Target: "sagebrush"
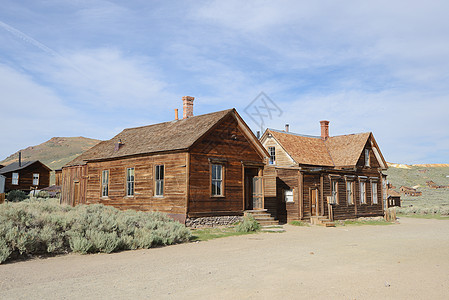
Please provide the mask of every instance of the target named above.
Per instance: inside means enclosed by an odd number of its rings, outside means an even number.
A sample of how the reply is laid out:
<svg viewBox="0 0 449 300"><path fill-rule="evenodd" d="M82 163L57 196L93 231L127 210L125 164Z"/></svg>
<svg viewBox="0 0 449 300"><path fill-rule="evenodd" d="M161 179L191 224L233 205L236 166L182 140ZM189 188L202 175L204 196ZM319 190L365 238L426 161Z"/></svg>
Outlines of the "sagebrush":
<svg viewBox="0 0 449 300"><path fill-rule="evenodd" d="M260 224L256 221L252 215L249 215L244 217L242 222L238 223L235 227L235 230L238 232L254 232L260 230Z"/></svg>
<svg viewBox="0 0 449 300"><path fill-rule="evenodd" d="M190 230L162 213L154 212L121 211L112 207L101 205L81 205L74 207L57 204L51 201L27 201L19 203L7 203L0 205L0 263L6 260L14 254L21 255L76 252L81 254L97 252L111 253L115 251L145 248L184 242L188 241L191 236Z"/></svg>

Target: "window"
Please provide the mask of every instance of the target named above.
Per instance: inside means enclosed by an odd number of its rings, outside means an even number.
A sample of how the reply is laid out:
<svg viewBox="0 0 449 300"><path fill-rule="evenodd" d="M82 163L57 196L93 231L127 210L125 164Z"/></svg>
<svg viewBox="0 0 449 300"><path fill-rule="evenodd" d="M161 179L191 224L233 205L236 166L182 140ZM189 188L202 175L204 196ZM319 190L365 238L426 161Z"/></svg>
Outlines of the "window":
<svg viewBox="0 0 449 300"><path fill-rule="evenodd" d="M163 196L164 190L164 165L156 165L155 168L155 195L158 196Z"/></svg>
<svg viewBox="0 0 449 300"><path fill-rule="evenodd" d="M286 203L290 202L294 202L293 194L293 190L291 189L285 189L284 192L284 199Z"/></svg>
<svg viewBox="0 0 449 300"><path fill-rule="evenodd" d="M363 181L361 181L360 184L360 200L361 204L366 204L366 183Z"/></svg>
<svg viewBox="0 0 449 300"><path fill-rule="evenodd" d="M108 195L109 177L109 170L103 170L102 173L102 181L101 196L103 197L107 197Z"/></svg>
<svg viewBox="0 0 449 300"><path fill-rule="evenodd" d="M223 166L219 164L212 164L212 176L211 183L212 187L211 192L212 190L212 196L222 196L223 194L222 185L223 187Z"/></svg>
<svg viewBox="0 0 449 300"><path fill-rule="evenodd" d="M338 182L336 180L332 180L331 182L331 186L332 188L331 193L332 203L334 204L338 204Z"/></svg>
<svg viewBox="0 0 449 300"><path fill-rule="evenodd" d="M377 182L372 182L372 204L378 204L377 186Z"/></svg>
<svg viewBox="0 0 449 300"><path fill-rule="evenodd" d="M269 162L269 164L275 164L276 156L275 151L275 147L268 147L268 151L270 155Z"/></svg>
<svg viewBox="0 0 449 300"><path fill-rule="evenodd" d="M134 194L134 189L135 173L134 168L129 168L127 169L126 178L126 195L129 196L133 196Z"/></svg>
<svg viewBox="0 0 449 300"><path fill-rule="evenodd" d="M18 185L19 183L19 173L12 173L12 185Z"/></svg>
<svg viewBox="0 0 449 300"><path fill-rule="evenodd" d="M33 184L34 186L38 186L39 184L39 175L38 173L34 173L33 176Z"/></svg>
<svg viewBox="0 0 449 300"><path fill-rule="evenodd" d="M370 166L370 151L369 149L365 149L365 166L368 167Z"/></svg>
<svg viewBox="0 0 449 300"><path fill-rule="evenodd" d="M354 182L350 181L347 181L346 184L347 197L347 201L348 205L350 205L354 204L353 189Z"/></svg>

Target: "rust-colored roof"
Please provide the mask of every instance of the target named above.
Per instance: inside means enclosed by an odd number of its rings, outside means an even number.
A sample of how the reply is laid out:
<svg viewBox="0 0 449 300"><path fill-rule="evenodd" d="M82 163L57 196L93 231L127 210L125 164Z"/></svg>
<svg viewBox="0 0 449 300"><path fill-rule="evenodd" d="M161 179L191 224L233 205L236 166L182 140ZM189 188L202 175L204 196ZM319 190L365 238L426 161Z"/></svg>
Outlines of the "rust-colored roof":
<svg viewBox="0 0 449 300"><path fill-rule="evenodd" d="M336 166L355 166L362 153L363 150L371 133L367 133L351 134L347 135L335 136L331 137L325 142L335 165Z"/></svg>
<svg viewBox="0 0 449 300"><path fill-rule="evenodd" d="M87 160L110 159L141 154L147 154L157 152L180 150L188 148L208 131L212 127L229 113L236 110L232 109L216 112L168 122L145 126L125 129L120 133L108 141L103 141L88 150L67 164L65 166L80 165L85 164ZM122 143L118 151L116 145L120 139Z"/></svg>
<svg viewBox="0 0 449 300"><path fill-rule="evenodd" d="M323 140L319 137L305 136L292 133L282 132L277 130L269 129L269 130L272 135L298 164L316 165L325 166L335 166Z"/></svg>
<svg viewBox="0 0 449 300"><path fill-rule="evenodd" d="M347 166L355 166L371 133L365 133L344 135L331 137L325 141L320 138L322 137L301 135L289 132L280 131L272 129L268 129L273 136L296 162L300 164L323 166L334 166L338 167Z"/></svg>
<svg viewBox="0 0 449 300"><path fill-rule="evenodd" d="M400 197L401 195L400 193L394 190L390 189L388 189L387 192L388 196Z"/></svg>

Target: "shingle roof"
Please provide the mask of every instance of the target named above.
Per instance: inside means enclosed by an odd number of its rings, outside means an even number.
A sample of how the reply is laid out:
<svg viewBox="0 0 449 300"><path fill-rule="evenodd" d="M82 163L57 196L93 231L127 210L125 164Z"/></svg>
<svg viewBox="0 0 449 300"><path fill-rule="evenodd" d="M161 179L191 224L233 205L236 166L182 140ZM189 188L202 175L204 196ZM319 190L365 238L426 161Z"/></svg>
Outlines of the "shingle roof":
<svg viewBox="0 0 449 300"><path fill-rule="evenodd" d="M387 192L388 196L400 196L402 195L398 192L394 190L388 189Z"/></svg>
<svg viewBox="0 0 449 300"><path fill-rule="evenodd" d="M19 166L19 162L14 162L0 169L0 174L4 174L10 172L17 171L25 168L37 162L38 162L45 166L46 168L50 170L48 167L43 164L38 160L34 160L32 161L25 161L21 163L21 166Z"/></svg>
<svg viewBox="0 0 449 300"><path fill-rule="evenodd" d="M296 162L300 164L315 165L330 166L334 166L332 159L323 141L320 137L307 136L284 132L272 129L269 129L271 133L275 138L285 149Z"/></svg>
<svg viewBox="0 0 449 300"><path fill-rule="evenodd" d="M334 162L335 166L355 166L366 144L371 133L367 132L368 133L350 134L348 135L334 136L325 141L326 144Z"/></svg>
<svg viewBox="0 0 449 300"><path fill-rule="evenodd" d="M233 109L229 109L221 111L168 122L145 126L125 129L110 140L101 142L67 164L66 166L85 164L86 160L109 159L142 154L187 149L213 126L231 112L236 111ZM116 152L115 145L120 139L123 145Z"/></svg>
<svg viewBox="0 0 449 300"><path fill-rule="evenodd" d="M298 164L325 166L355 166L371 133L365 133L344 135L331 137L325 141L320 138L322 137L301 135L289 132L285 132L272 129L268 129L273 136Z"/></svg>

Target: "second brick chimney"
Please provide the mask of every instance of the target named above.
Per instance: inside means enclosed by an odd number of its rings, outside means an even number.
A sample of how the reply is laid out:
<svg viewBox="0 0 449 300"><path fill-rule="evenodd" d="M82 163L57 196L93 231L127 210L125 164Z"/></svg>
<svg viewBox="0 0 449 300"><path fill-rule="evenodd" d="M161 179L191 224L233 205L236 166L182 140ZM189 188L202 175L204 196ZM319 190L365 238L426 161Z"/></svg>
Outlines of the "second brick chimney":
<svg viewBox="0 0 449 300"><path fill-rule="evenodd" d="M329 137L329 121L323 120L321 122L320 120L321 128L321 136L322 140L327 140Z"/></svg>
<svg viewBox="0 0 449 300"><path fill-rule="evenodd" d="M194 97L187 96L183 96L182 98L183 102L183 119L186 119L190 117L193 117L193 105Z"/></svg>

